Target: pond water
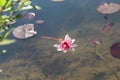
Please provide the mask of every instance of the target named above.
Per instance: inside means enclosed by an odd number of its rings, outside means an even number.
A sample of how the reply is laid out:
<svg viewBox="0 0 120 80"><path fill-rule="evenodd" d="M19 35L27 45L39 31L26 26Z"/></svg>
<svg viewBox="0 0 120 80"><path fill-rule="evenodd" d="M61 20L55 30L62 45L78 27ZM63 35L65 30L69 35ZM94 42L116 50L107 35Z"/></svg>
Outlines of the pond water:
<svg viewBox="0 0 120 80"><path fill-rule="evenodd" d="M38 11L34 10L26 11L29 12L34 12L36 15L34 19L30 21L28 20L21 19L17 21L18 22L12 26L14 27L25 24L32 23L35 25L35 31L37 31L37 34L33 37L23 40L16 39L16 43L7 46L3 46L3 48L7 50L7 53L3 54L0 55L0 69L2 69L2 72L0 72L0 80L120 80L120 60L111 56L110 53L110 49L111 45L115 43L120 41L120 11L116 13L109 15L108 16L108 20L109 22L113 22L115 24L114 26L109 32L103 33L102 30L104 26L104 15L100 13L96 10L100 3L109 1L107 0L66 0L63 2L56 3L49 0L33 0L33 3L38 5L41 6L42 10ZM67 53L59 52L52 46L58 42L54 40L43 39L39 37L42 36L48 36L58 38L64 38L66 34L69 34L71 38L72 38L76 39L75 44L77 44L77 48L76 46L74 53L73 51L68 51ZM96 46L91 46L90 44L90 40L98 40L100 41L100 45ZM36 24L35 21L40 19L46 21L42 24ZM120 0L108 0L110 1L108 2L112 2L120 4ZM10 38L14 38L12 34L11 34Z"/></svg>

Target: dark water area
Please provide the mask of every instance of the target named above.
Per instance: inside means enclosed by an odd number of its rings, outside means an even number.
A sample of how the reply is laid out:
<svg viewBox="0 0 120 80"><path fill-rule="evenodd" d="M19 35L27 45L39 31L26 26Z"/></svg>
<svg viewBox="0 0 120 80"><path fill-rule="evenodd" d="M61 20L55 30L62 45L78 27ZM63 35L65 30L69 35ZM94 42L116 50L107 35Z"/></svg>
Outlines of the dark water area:
<svg viewBox="0 0 120 80"><path fill-rule="evenodd" d="M32 0L34 5L35 4L41 6L42 10L36 11L38 10L30 10L25 12L34 12L36 15L34 19L30 21L29 20L21 19L17 20L17 23L12 26L16 27L20 25L31 23L33 23L35 27L35 31L37 31L36 35L30 38L24 40L16 39L16 43L15 43L11 45L3 46L2 48L7 50L7 53L3 54L0 55L0 62L1 64L0 69L3 69L3 72L0 72L0 80L120 80L120 60L113 57L110 54L109 47L113 44L120 41L120 11L116 13L109 15L108 20L109 22L113 22L115 25L112 30L108 33L103 34L102 31L104 23L104 21L103 14L101 14L96 10L99 4L103 2L112 2L120 4L120 0L70 0L66 0L63 2L56 3L49 0ZM59 52L52 46L58 42L46 39L41 39L40 36L48 36L57 38L62 37L63 39L66 34L69 34L71 37L76 39L76 44L78 44L78 46L74 49L77 49L73 52L66 52L68 53ZM90 46L89 41L89 40L93 39L99 39L101 43L100 46L96 47ZM40 25L35 23L35 21L40 19L45 21L44 23ZM14 38L14 37L11 33L10 38ZM99 54L103 56L105 59L102 58Z"/></svg>

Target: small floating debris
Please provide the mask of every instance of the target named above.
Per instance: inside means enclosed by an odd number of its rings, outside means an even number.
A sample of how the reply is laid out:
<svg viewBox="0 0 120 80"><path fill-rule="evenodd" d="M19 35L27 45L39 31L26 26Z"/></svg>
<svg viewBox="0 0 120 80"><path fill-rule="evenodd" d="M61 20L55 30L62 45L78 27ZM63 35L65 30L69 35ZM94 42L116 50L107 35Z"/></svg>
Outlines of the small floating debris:
<svg viewBox="0 0 120 80"><path fill-rule="evenodd" d="M35 13L29 12L30 13L25 13L23 17L28 20L32 20L35 16Z"/></svg>
<svg viewBox="0 0 120 80"><path fill-rule="evenodd" d="M14 37L18 38L19 39L24 39L29 38L35 35L36 34L38 33L35 31L34 30L34 24L25 24L20 26L19 26L13 30L13 33Z"/></svg>
<svg viewBox="0 0 120 80"><path fill-rule="evenodd" d="M38 20L37 19L36 24L43 24L44 22L44 20Z"/></svg>
<svg viewBox="0 0 120 80"><path fill-rule="evenodd" d="M101 42L99 40L95 39L91 40L90 41L90 45L92 46L96 46L101 44Z"/></svg>
<svg viewBox="0 0 120 80"><path fill-rule="evenodd" d="M110 47L110 54L115 58L119 58L120 60L120 42L118 42L114 44Z"/></svg>
<svg viewBox="0 0 120 80"><path fill-rule="evenodd" d="M8 51L4 50L0 50L0 53L6 53Z"/></svg>
<svg viewBox="0 0 120 80"><path fill-rule="evenodd" d="M52 0L50 1L57 2L63 2L65 0Z"/></svg>
<svg viewBox="0 0 120 80"><path fill-rule="evenodd" d="M97 7L97 11L103 14L111 14L119 11L120 9L120 5L116 3L108 2L110 3L105 2L101 4L100 4L98 8Z"/></svg>

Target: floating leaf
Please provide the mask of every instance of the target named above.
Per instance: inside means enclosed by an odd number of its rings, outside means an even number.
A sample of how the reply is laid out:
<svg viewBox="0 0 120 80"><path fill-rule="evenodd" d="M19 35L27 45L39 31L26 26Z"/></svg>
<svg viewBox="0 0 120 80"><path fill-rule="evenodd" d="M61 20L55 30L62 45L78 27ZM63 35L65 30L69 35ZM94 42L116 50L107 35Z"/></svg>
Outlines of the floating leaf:
<svg viewBox="0 0 120 80"><path fill-rule="evenodd" d="M8 45L14 43L16 41L13 39L5 39L1 41L0 40L0 45Z"/></svg>

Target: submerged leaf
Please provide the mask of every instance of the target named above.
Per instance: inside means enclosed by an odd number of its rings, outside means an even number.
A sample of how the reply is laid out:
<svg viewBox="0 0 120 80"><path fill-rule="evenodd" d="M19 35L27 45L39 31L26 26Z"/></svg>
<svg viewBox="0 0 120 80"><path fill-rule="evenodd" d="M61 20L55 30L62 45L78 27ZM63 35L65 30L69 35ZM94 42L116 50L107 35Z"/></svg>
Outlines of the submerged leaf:
<svg viewBox="0 0 120 80"><path fill-rule="evenodd" d="M18 15L17 13L17 15L12 18L14 19L19 19L23 17L23 15L19 13Z"/></svg>
<svg viewBox="0 0 120 80"><path fill-rule="evenodd" d="M1 41L0 40L0 45L7 45L11 44L15 42L15 39L6 39Z"/></svg>

